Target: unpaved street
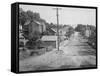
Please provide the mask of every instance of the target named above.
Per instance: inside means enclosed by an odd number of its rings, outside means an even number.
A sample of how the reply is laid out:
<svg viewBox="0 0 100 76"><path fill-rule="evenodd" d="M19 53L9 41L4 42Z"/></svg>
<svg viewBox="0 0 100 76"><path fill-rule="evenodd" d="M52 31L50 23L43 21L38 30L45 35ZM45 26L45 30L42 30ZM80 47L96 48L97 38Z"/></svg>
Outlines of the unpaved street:
<svg viewBox="0 0 100 76"><path fill-rule="evenodd" d="M64 69L71 68L77 68L88 67L92 67L96 65L96 58L95 53L96 55L96 50L91 48L86 42L86 40L81 37L78 33L79 32L75 32L74 35L73 34L69 40L66 40L60 43L60 48L61 52L60 50L59 52L55 49L40 56L35 57L31 57L27 59L23 60L21 60L19 61L20 71L31 71L40 70L55 69L59 69L66 68Z"/></svg>

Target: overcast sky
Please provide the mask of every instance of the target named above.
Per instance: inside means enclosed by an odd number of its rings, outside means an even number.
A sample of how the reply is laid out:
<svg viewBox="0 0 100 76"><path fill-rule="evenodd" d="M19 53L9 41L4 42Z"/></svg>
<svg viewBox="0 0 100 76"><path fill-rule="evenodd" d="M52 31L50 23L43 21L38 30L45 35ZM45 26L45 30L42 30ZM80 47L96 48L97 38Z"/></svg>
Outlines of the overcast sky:
<svg viewBox="0 0 100 76"><path fill-rule="evenodd" d="M95 18L96 14L95 16L96 11L95 13L96 10L94 9L88 9L76 8L62 7L58 7L62 9L60 10L59 11L59 24L69 24L73 25L80 24L85 24L94 25L94 27L96 23L95 20L96 16ZM44 19L48 22L51 23L52 22L53 23L57 23L56 16L56 10L52 9L56 7L47 6L43 6L29 5L20 5L20 9L21 8L25 11L30 10L34 12L40 13L40 17Z"/></svg>

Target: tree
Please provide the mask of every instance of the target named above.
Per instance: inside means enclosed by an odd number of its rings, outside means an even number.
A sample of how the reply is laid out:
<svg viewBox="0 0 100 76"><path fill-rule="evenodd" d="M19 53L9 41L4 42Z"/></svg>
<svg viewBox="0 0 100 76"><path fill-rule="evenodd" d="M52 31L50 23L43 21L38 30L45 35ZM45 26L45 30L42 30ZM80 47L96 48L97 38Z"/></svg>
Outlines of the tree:
<svg viewBox="0 0 100 76"><path fill-rule="evenodd" d="M41 35L38 31L35 31L35 32L29 35L29 40L26 44L26 47L30 49L35 49L33 48L39 47L41 41L39 40L42 36Z"/></svg>
<svg viewBox="0 0 100 76"><path fill-rule="evenodd" d="M69 26L68 25L68 29L65 31L67 31L65 35L66 37L70 37L74 32L74 31L73 27Z"/></svg>
<svg viewBox="0 0 100 76"><path fill-rule="evenodd" d="M19 17L19 24L21 24L23 26L28 19L29 21L29 17L26 12L24 12L22 8L20 8Z"/></svg>
<svg viewBox="0 0 100 76"><path fill-rule="evenodd" d="M33 12L29 10L26 12L30 19L31 20L40 20L40 16L39 13L33 13Z"/></svg>
<svg viewBox="0 0 100 76"><path fill-rule="evenodd" d="M84 36L85 36L86 26L87 25L78 24L76 28L75 27L75 31L80 32L81 35Z"/></svg>
<svg viewBox="0 0 100 76"><path fill-rule="evenodd" d="M96 27L94 26L88 26L90 29L91 33L89 37L88 38L88 43L94 48L96 48Z"/></svg>

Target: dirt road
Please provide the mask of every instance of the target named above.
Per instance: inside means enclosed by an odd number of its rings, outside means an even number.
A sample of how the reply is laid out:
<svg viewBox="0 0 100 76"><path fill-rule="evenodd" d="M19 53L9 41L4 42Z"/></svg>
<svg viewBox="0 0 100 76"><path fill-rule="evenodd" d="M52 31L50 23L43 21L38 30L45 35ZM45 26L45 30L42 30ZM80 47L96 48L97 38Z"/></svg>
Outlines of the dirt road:
<svg viewBox="0 0 100 76"><path fill-rule="evenodd" d="M20 64L19 69L21 71L31 71L40 70L55 69L62 69L66 68L64 69L71 68L79 68L90 67L94 67L96 64L96 58L95 53L96 55L96 50L91 48L86 42L86 40L79 36L78 32L75 32L75 34L71 36L70 40L65 40L64 42L60 43L60 49L61 51L59 52L55 49L50 52L49 52L37 57L31 57L27 59L19 61L19 66Z"/></svg>

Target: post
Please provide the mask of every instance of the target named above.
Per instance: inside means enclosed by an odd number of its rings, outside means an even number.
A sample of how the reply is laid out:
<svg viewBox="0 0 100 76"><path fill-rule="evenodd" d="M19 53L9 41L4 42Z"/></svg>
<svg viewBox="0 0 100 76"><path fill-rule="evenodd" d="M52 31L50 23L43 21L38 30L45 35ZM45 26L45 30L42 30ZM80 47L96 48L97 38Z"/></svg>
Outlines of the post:
<svg viewBox="0 0 100 76"><path fill-rule="evenodd" d="M60 8L53 8L56 10L57 22L57 48L59 52L59 15L58 12L59 14L58 10L62 9Z"/></svg>

